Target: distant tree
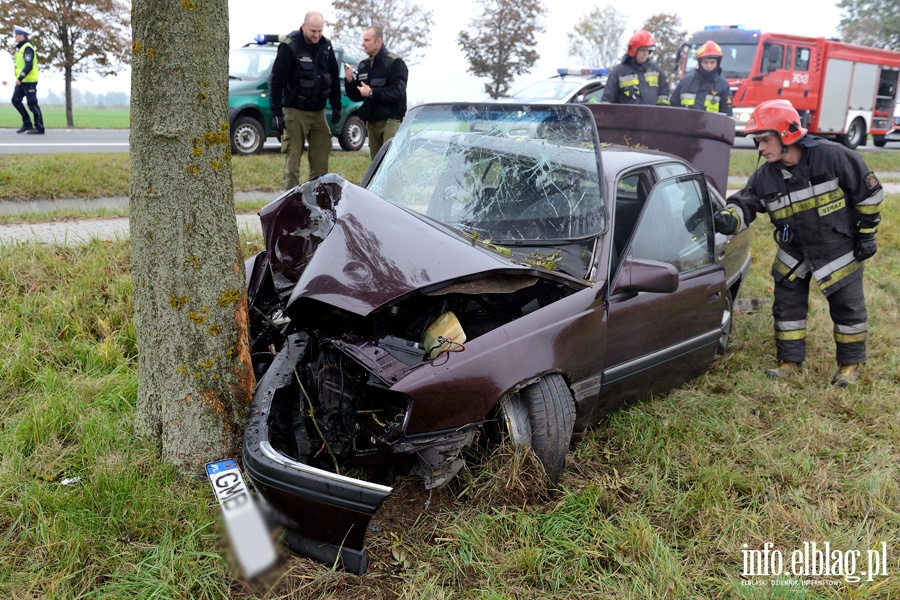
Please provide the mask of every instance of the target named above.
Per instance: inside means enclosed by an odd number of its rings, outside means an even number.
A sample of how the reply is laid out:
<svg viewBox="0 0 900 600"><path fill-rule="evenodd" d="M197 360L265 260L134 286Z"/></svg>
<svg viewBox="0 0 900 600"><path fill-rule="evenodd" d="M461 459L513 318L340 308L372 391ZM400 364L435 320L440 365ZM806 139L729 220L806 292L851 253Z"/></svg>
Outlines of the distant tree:
<svg viewBox="0 0 900 600"><path fill-rule="evenodd" d="M845 42L854 43L872 47L894 49L900 48L900 0L840 0L836 6L842 11L839 27L842 38Z"/></svg>
<svg viewBox="0 0 900 600"><path fill-rule="evenodd" d="M484 85L485 93L495 99L507 93L515 76L528 72L540 56L534 49L536 35L546 30L540 20L546 11L540 0L475 0L482 10L481 16L471 21L469 30L464 30L459 33L457 40L469 63L468 71L477 77L488 78L489 82Z"/></svg>
<svg viewBox="0 0 900 600"><path fill-rule="evenodd" d="M129 35L130 31L129 4L116 0L2 0L0 4L0 30L11 31L14 25L24 26L32 33L31 38L36 48L40 69L58 69L63 72L65 80L66 118L68 127L74 127L72 111L72 84L77 73L89 72L103 76L114 74L130 61L131 44Z"/></svg>
<svg viewBox="0 0 900 600"><path fill-rule="evenodd" d="M129 104L129 99L128 95L124 92L107 92L105 96L105 104L108 106L117 106L115 107L123 106L127 107Z"/></svg>
<svg viewBox="0 0 900 600"><path fill-rule="evenodd" d="M569 45L569 55L581 61L583 66L592 67L611 67L618 62L623 53L625 48L623 40L627 22L627 17L610 5L601 8L596 6L582 16L568 35Z"/></svg>
<svg viewBox="0 0 900 600"><path fill-rule="evenodd" d="M335 12L334 39L346 47L359 48L364 30L374 25L382 26L385 47L402 58L408 66L420 62L424 54L423 50L429 46L430 35L433 25L433 12L416 3L411 3L406 0L334 0L333 4Z"/></svg>
<svg viewBox="0 0 900 600"><path fill-rule="evenodd" d="M199 475L205 462L238 455L254 382L249 353L245 273L235 216L228 114L228 0L137 0L133 12L134 51L132 77L130 214L132 273L139 381L136 408L136 430L158 447L161 457L184 473Z"/></svg>
<svg viewBox="0 0 900 600"><path fill-rule="evenodd" d="M679 68L676 64L676 58L679 47L685 43L688 33L686 29L682 28L681 17L673 13L658 13L649 17L641 27L653 34L657 44L653 59L667 74L669 83L674 88L680 78Z"/></svg>

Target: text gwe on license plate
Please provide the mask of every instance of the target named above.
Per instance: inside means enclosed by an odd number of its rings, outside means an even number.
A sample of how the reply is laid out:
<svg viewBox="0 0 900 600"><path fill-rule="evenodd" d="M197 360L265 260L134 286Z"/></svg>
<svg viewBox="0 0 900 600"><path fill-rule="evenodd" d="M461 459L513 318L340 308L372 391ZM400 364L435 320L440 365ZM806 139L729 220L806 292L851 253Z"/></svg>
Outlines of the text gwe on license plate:
<svg viewBox="0 0 900 600"><path fill-rule="evenodd" d="M246 577L251 578L264 571L276 561L276 554L269 531L264 522L261 514L248 489L236 460L227 459L206 465L206 471L221 509L229 537L237 559Z"/></svg>

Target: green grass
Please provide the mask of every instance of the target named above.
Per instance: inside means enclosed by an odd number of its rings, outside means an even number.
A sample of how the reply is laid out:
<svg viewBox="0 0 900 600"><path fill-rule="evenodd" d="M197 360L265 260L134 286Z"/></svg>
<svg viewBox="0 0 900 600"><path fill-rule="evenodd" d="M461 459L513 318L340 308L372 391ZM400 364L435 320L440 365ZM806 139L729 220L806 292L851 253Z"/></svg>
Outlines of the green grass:
<svg viewBox="0 0 900 600"><path fill-rule="evenodd" d="M130 125L130 109L126 107L104 108L89 108L75 107L73 111L74 128L99 129L128 129ZM56 106L41 106L45 127L49 129L58 129L67 127L65 108ZM8 103L4 103L0 108L0 128L19 128L22 124L22 120L17 110Z"/></svg>
<svg viewBox="0 0 900 600"><path fill-rule="evenodd" d="M208 482L183 478L155 459L147 444L134 436L133 419L137 382L128 241L67 248L24 244L0 248L0 598L18 598L522 598L897 598L900 594L900 365L896 350L900 345L900 195L886 198L879 252L865 268L870 325L869 361L860 384L848 390L832 389L833 344L827 306L818 293L812 295L808 362L804 374L788 382L770 382L761 371L775 361L769 309L737 314L731 350L704 376L670 394L619 411L572 448L559 496L541 498L528 491L529 462L507 452L473 461L451 485L427 495L419 479L392 478L396 491L381 509L367 538L372 563L367 574L358 578L286 553L276 572L262 582L243 582L235 573L223 544L217 509ZM834 549L863 551L887 543L890 577L833 586L760 588L741 585L742 544L758 549L768 540L787 553L806 541L829 542ZM754 224L753 266L742 297L771 299L769 268L774 250L768 226ZM248 238L241 245L254 253L260 239Z"/></svg>
<svg viewBox="0 0 900 600"><path fill-rule="evenodd" d="M0 155L0 201L39 199L120 197L128 196L130 181L130 156L126 153L104 153L100 154L58 154ZM232 171L235 191L258 191L276 193L282 189L283 154L267 152L247 157L232 157ZM367 152L332 152L329 164L330 171L342 174L348 181L358 183L369 166L370 160ZM308 165L304 159L301 163L300 180L305 180L308 175Z"/></svg>

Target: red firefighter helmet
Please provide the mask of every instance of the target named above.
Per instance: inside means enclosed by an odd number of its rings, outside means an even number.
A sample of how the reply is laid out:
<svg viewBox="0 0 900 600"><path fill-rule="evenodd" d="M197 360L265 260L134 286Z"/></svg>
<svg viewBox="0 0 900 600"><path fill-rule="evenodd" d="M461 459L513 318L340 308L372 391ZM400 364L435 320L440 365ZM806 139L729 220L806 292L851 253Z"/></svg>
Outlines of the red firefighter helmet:
<svg viewBox="0 0 900 600"><path fill-rule="evenodd" d="M655 47L656 43L654 37L647 30L637 30L628 41L627 54L632 57L634 57L638 49L642 47Z"/></svg>
<svg viewBox="0 0 900 600"><path fill-rule="evenodd" d="M698 61L703 58L712 58L721 59L723 55L721 48L716 42L709 40L701 45L698 49L696 57L697 57Z"/></svg>
<svg viewBox="0 0 900 600"><path fill-rule="evenodd" d="M794 144L807 133L807 129L802 127L799 114L788 100L780 99L778 100L767 100L758 105L751 115L744 129L744 133L748 135L758 135L768 132L774 132L785 146Z"/></svg>

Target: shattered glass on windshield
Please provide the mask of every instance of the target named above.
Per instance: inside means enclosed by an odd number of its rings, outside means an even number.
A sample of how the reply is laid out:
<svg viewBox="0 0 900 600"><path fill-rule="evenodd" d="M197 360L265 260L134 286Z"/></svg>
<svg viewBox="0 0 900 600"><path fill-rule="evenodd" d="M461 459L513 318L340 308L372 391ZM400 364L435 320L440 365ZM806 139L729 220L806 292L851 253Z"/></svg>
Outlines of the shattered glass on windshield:
<svg viewBox="0 0 900 600"><path fill-rule="evenodd" d="M602 192L597 133L590 112L578 105L536 106L483 105L425 105L410 111L384 159L367 188L386 200L457 229L468 235L502 244L524 244L581 239L601 233L606 227L606 207Z"/></svg>

